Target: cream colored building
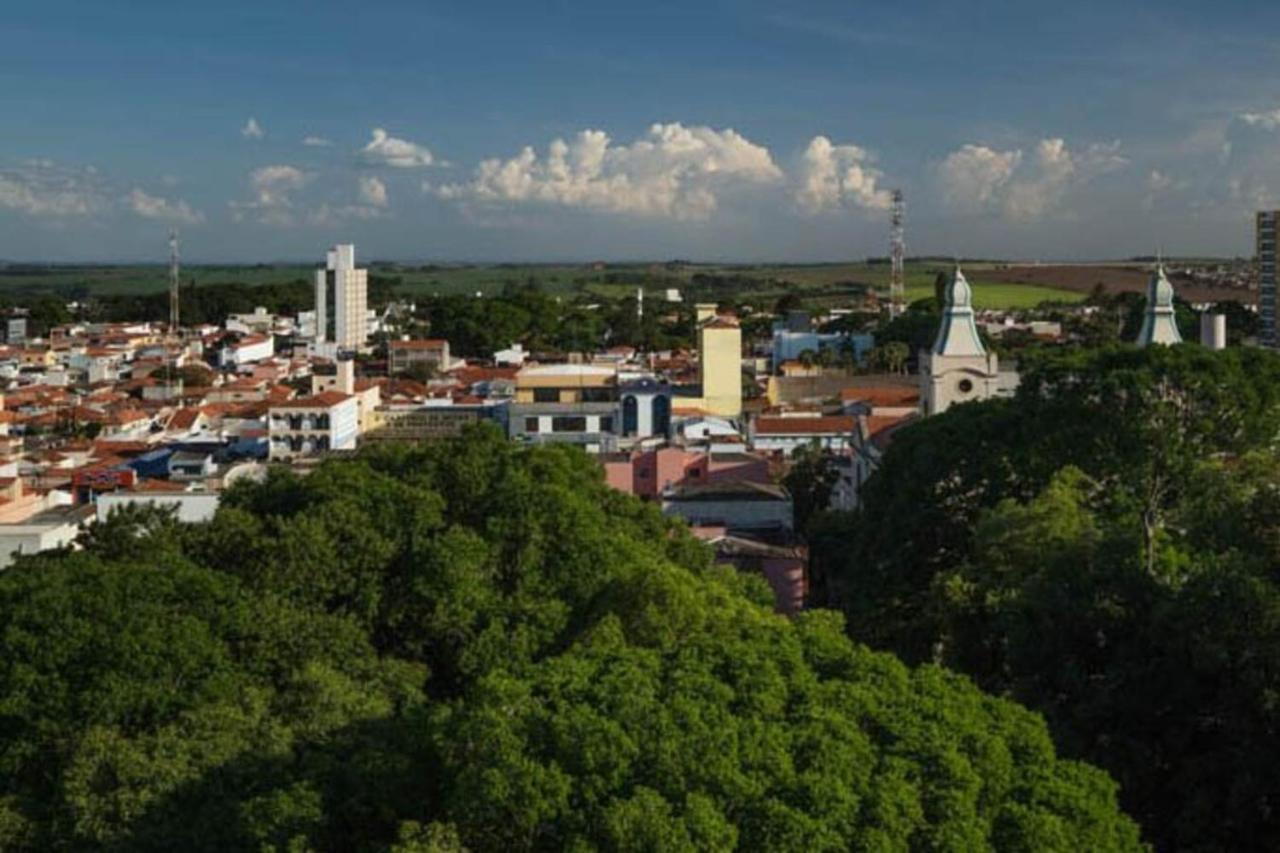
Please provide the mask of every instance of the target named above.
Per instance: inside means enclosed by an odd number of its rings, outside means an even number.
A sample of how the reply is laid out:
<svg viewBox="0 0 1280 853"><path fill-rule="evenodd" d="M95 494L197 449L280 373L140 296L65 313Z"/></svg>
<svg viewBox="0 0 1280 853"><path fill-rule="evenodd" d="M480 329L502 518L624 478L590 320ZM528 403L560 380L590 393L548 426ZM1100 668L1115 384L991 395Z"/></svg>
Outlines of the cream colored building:
<svg viewBox="0 0 1280 853"><path fill-rule="evenodd" d="M742 412L742 345L741 328L736 318L726 315L718 315L714 304L699 304L696 308L699 356L699 371L701 394L699 398L679 400L679 405L701 409L704 413L731 418L740 417Z"/></svg>
<svg viewBox="0 0 1280 853"><path fill-rule="evenodd" d="M320 349L325 349L325 344L332 344L335 349L359 351L366 346L368 335L367 286L367 270L355 268L353 244L338 244L327 253L326 267L315 272L316 345Z"/></svg>

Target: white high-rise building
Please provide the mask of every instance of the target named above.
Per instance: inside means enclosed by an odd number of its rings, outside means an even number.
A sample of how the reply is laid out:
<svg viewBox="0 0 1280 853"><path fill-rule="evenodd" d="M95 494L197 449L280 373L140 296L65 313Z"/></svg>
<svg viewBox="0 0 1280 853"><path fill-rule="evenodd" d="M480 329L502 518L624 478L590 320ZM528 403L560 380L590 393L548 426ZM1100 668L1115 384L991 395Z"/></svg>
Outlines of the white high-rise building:
<svg viewBox="0 0 1280 853"><path fill-rule="evenodd" d="M366 345L368 335L367 302L367 270L355 268L354 244L338 244L328 251L326 267L315 272L315 307L316 321L315 341L319 350L326 344L331 344L333 349L360 350Z"/></svg>

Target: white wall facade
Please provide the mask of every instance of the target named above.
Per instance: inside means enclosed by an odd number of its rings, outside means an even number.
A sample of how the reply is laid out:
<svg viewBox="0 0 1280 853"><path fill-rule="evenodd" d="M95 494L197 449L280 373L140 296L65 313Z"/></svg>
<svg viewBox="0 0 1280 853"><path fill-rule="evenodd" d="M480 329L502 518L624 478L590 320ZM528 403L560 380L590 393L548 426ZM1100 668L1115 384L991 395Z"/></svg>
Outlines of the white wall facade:
<svg viewBox="0 0 1280 853"><path fill-rule="evenodd" d="M213 517L219 505L220 495L216 492L196 492L152 493L115 492L99 494L95 502L97 510L96 521L105 521L113 510L127 506L152 506L164 508L176 507L178 521L194 523L208 521Z"/></svg>

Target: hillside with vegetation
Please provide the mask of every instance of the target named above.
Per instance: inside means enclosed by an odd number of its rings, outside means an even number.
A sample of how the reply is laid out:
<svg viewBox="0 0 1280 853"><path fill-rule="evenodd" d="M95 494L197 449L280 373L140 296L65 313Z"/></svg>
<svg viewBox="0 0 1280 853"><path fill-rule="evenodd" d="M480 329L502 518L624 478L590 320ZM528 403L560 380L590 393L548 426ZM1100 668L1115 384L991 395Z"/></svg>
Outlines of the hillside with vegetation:
<svg viewBox="0 0 1280 853"><path fill-rule="evenodd" d="M237 485L211 523L184 526L155 511L126 513L92 529L79 552L24 557L0 577L0 843L4 850L849 850L1138 850L1138 829L1116 809L1116 785L1101 771L1057 756L1042 718L935 665L911 667L850 641L837 614L818 610L792 620L773 614L764 582L711 564L708 549L652 507L606 488L596 462L567 447L520 448L481 428L439 446L387 449L327 462L305 478L277 470L262 483Z"/></svg>
<svg viewBox="0 0 1280 853"><path fill-rule="evenodd" d="M812 522L815 568L828 601L844 610L852 637L914 663L933 662L971 676L980 687L1042 712L1063 753L1107 768L1120 783L1121 802L1160 850L1262 850L1280 846L1280 710L1275 697L1280 678L1280 467L1276 426L1280 421L1280 357L1260 349L1234 348L1219 352L1185 346L1028 352L1017 398L964 405L900 431L854 513L829 515Z"/></svg>

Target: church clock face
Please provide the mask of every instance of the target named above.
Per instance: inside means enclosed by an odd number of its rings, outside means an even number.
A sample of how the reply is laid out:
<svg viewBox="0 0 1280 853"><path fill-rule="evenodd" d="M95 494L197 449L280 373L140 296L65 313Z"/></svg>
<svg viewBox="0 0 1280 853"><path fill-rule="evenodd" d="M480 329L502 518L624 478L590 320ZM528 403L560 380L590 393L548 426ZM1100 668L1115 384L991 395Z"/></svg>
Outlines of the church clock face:
<svg viewBox="0 0 1280 853"><path fill-rule="evenodd" d="M969 394L973 389L973 384L971 380L967 378L960 380L957 384L958 391L962 394Z"/></svg>

